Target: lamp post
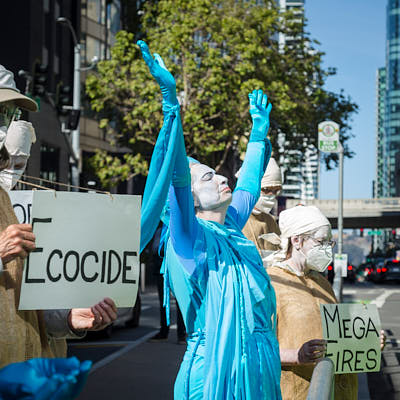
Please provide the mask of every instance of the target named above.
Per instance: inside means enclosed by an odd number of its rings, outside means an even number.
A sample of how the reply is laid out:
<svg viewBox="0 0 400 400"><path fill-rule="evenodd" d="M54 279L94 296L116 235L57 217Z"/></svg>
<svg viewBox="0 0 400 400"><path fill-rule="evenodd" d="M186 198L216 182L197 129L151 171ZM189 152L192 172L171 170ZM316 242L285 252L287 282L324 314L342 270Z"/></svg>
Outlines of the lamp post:
<svg viewBox="0 0 400 400"><path fill-rule="evenodd" d="M56 22L64 24L70 29L74 44L74 67L73 90L73 104L72 106L74 110L80 110L81 106L81 83L80 79L81 63L81 48L74 29L69 19L64 17L59 17ZM79 122L76 128L71 134L72 149L75 157L70 157L71 167L71 184L75 186L80 186L80 170L79 166L80 160L80 135ZM78 190L77 188L73 188L74 192Z"/></svg>

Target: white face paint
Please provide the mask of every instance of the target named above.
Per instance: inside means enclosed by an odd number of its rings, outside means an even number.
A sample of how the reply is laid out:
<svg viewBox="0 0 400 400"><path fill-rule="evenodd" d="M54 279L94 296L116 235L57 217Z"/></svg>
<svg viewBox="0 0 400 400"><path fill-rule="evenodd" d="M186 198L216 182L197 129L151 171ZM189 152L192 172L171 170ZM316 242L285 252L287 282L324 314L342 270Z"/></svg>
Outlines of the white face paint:
<svg viewBox="0 0 400 400"><path fill-rule="evenodd" d="M192 190L195 207L197 207L201 210L214 210L224 206L228 207L232 199L232 193L227 183L227 178L220 175L216 174L214 170L203 164L192 164L190 170L191 170Z"/></svg>

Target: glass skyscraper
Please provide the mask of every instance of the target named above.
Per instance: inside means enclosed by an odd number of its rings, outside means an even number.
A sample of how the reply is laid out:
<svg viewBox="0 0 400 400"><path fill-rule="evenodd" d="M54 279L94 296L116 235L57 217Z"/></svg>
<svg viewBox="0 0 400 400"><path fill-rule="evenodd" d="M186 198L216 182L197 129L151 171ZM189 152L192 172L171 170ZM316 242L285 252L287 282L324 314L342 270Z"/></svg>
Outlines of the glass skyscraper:
<svg viewBox="0 0 400 400"><path fill-rule="evenodd" d="M374 197L385 197L387 190L387 180L384 174L384 145L385 131L384 124L385 108L386 86L386 68L382 67L377 70L376 79L376 145L376 175L374 193Z"/></svg>
<svg viewBox="0 0 400 400"><path fill-rule="evenodd" d="M384 108L385 110L383 123L384 127L382 142L382 153L377 155L379 164L379 158L382 158L381 167L381 173L383 181L382 186L382 193L383 197L400 197L400 0L388 0L387 7L387 24L386 47L386 62L385 103Z"/></svg>

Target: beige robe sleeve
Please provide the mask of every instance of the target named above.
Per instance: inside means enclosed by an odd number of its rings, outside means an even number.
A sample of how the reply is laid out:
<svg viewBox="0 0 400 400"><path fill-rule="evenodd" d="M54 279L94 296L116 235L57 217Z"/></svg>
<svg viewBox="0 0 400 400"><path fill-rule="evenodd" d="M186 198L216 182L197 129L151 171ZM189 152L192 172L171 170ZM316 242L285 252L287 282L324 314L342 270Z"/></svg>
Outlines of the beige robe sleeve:
<svg viewBox="0 0 400 400"><path fill-rule="evenodd" d="M32 358L43 357L52 357L53 353L47 336L43 313L40 311L19 311L18 309L22 279L23 263L22 259L18 258L5 264L3 272L0 275L0 368L10 363L21 362ZM18 222L8 195L1 187L0 189L0 232L4 231L10 224L18 224Z"/></svg>

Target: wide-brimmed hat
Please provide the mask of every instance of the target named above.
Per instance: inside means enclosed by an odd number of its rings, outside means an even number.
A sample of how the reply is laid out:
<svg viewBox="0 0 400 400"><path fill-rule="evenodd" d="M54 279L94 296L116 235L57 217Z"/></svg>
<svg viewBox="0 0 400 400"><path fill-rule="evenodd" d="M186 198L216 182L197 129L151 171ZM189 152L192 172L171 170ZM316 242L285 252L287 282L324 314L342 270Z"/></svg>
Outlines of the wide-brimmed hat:
<svg viewBox="0 0 400 400"><path fill-rule="evenodd" d="M4 66L0 65L0 103L8 101L14 101L18 107L26 110L35 112L38 110L38 106L36 102L32 99L20 93L16 86L13 73L7 70Z"/></svg>

